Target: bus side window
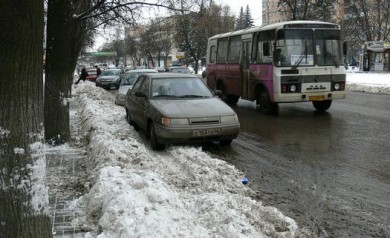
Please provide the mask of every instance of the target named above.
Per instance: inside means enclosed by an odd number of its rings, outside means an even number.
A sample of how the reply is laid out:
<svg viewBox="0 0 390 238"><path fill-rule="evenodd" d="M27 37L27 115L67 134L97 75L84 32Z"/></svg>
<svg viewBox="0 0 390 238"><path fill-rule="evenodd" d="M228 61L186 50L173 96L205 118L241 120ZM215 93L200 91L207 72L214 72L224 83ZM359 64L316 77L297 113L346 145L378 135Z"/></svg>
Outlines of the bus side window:
<svg viewBox="0 0 390 238"><path fill-rule="evenodd" d="M230 38L229 46L228 61L226 62L231 63L238 63L240 58L241 41L241 37L239 36L235 36Z"/></svg>
<svg viewBox="0 0 390 238"><path fill-rule="evenodd" d="M216 53L216 46L214 45L210 47L210 51L209 54L210 52L209 56L210 54L209 61L211 63L215 63Z"/></svg>
<svg viewBox="0 0 390 238"><path fill-rule="evenodd" d="M258 32L257 53L257 57L256 62L259 63L263 63L267 64L272 63L272 59L273 53L272 48L271 46L274 39L274 30L270 31Z"/></svg>
<svg viewBox="0 0 390 238"><path fill-rule="evenodd" d="M217 53L216 59L216 63L221 63L225 64L227 59L228 49L229 39L227 38L223 38L218 40Z"/></svg>
<svg viewBox="0 0 390 238"><path fill-rule="evenodd" d="M269 42L263 42L263 55L266 56L270 56L270 47Z"/></svg>

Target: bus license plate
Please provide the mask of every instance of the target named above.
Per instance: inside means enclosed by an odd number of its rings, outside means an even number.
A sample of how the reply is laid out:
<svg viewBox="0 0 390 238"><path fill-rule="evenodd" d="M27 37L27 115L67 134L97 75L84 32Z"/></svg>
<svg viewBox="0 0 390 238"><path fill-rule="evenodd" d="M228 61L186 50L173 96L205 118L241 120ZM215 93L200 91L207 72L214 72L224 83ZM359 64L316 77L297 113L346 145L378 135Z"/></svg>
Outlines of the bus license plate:
<svg viewBox="0 0 390 238"><path fill-rule="evenodd" d="M325 100L325 96L309 96L309 100L312 101L321 101Z"/></svg>
<svg viewBox="0 0 390 238"><path fill-rule="evenodd" d="M215 135L219 135L221 133L221 129L209 129L205 130L194 130L193 132L193 136L196 137L211 136Z"/></svg>

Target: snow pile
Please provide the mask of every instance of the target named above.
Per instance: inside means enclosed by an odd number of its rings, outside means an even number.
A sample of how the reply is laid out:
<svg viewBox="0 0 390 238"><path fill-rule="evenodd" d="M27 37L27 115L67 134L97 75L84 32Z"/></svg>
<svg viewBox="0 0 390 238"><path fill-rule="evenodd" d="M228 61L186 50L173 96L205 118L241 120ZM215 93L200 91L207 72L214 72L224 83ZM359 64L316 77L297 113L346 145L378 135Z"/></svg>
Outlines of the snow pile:
<svg viewBox="0 0 390 238"><path fill-rule="evenodd" d="M71 204L78 218L73 221L74 225L90 231L89 235L101 238L113 237L293 237L299 234L296 222L272 207L267 207L249 197L251 190L240 182L244 175L234 167L221 160L215 159L209 154L198 148L188 146L172 146L161 152L152 151L144 137L125 122L125 108L115 105L111 93L96 87L91 82L85 82L75 86L74 91L79 98L75 102L82 119L82 129L88 141L88 161L86 161L90 182L86 187L90 187L89 192Z"/></svg>
<svg viewBox="0 0 390 238"><path fill-rule="evenodd" d="M347 76L347 82L346 89L350 91L360 91L364 92L377 93L390 94L390 74L388 73L365 73L361 72L359 73L348 73Z"/></svg>

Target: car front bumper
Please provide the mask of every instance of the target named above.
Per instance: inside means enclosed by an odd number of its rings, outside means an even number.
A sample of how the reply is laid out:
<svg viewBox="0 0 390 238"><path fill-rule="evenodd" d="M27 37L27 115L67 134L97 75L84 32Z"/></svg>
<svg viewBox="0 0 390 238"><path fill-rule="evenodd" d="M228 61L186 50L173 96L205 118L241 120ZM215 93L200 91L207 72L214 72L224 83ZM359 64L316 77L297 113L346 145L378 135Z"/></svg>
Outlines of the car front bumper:
<svg viewBox="0 0 390 238"><path fill-rule="evenodd" d="M240 127L240 123L233 123L235 124L221 125L217 125L198 127L167 127L160 125L155 125L156 134L158 143L164 144L187 143L211 142L235 139L239 133Z"/></svg>
<svg viewBox="0 0 390 238"><path fill-rule="evenodd" d="M118 105L124 106L125 104L125 95L119 94L117 95L116 96L115 103Z"/></svg>

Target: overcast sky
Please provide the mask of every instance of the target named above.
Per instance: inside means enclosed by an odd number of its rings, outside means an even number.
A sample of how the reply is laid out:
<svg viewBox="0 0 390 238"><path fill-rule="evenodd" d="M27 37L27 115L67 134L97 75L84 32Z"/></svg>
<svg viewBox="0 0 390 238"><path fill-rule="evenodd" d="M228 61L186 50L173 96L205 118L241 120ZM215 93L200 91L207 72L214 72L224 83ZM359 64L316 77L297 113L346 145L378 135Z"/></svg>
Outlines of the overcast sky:
<svg viewBox="0 0 390 238"><path fill-rule="evenodd" d="M237 16L239 12L241 7L243 7L244 11L245 11L247 5L248 5L251 11L251 15L254 21L255 25L261 25L262 7L262 1L260 0L216 0L216 2L226 4L224 5L228 5L231 7L231 11Z"/></svg>
<svg viewBox="0 0 390 238"><path fill-rule="evenodd" d="M216 0L216 3L220 4L229 5L231 9L231 12L237 17L239 13L241 7L243 7L244 11L245 11L247 4L250 8L252 17L256 26L260 26L262 22L262 1L260 0ZM109 35L109 31L104 31L106 32L102 32L96 36L96 41L94 46L93 49L96 50L106 41L109 40L108 33ZM157 14L152 9L151 12L147 11L147 15L154 16Z"/></svg>

